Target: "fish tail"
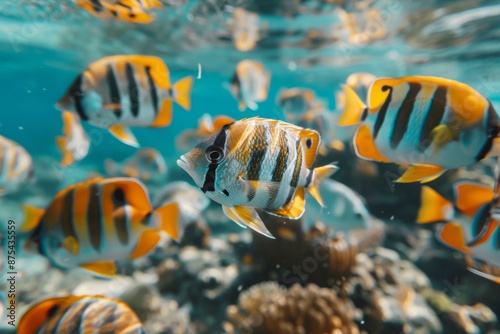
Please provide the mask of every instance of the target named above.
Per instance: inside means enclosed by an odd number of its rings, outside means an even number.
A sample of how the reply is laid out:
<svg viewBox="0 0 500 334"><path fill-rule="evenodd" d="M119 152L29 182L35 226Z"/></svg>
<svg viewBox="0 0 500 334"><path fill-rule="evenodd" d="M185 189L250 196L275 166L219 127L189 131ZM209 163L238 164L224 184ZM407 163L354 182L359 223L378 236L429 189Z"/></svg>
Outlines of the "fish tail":
<svg viewBox="0 0 500 334"><path fill-rule="evenodd" d="M172 202L154 210L154 214L155 214L158 220L158 225L161 230L165 232L174 239L178 241L180 238L180 211L177 202Z"/></svg>
<svg viewBox="0 0 500 334"><path fill-rule="evenodd" d="M421 192L421 204L418 213L417 219L417 223L423 224L446 221L450 219L450 213L453 206L451 202L447 200L434 190L427 186L423 186Z"/></svg>
<svg viewBox="0 0 500 334"><path fill-rule="evenodd" d="M174 97L175 102L188 111L191 109L191 92L193 81L193 77L189 76L180 80L173 85L173 88L175 92L175 99Z"/></svg>
<svg viewBox="0 0 500 334"><path fill-rule="evenodd" d="M316 168L311 172L313 173L311 185L306 188L309 192L316 200L322 207L324 204L318 189L318 185L320 184L320 181L334 174L338 169L338 167L332 164L331 164Z"/></svg>
<svg viewBox="0 0 500 334"><path fill-rule="evenodd" d="M352 88L344 84L343 87L345 98L345 104L344 109L341 115L338 120L338 124L342 126L346 126L355 125L362 121L367 107Z"/></svg>
<svg viewBox="0 0 500 334"><path fill-rule="evenodd" d="M33 231L40 223L42 217L44 213L44 210L25 204L23 205L24 219L24 220L19 230L20 232L25 233Z"/></svg>

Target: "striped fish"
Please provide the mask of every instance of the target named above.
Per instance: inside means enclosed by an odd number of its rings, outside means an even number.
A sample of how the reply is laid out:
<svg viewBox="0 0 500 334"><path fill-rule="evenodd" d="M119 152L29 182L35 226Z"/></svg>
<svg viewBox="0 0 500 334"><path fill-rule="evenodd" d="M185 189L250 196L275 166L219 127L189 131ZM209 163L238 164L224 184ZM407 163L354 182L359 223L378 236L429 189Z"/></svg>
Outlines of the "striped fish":
<svg viewBox="0 0 500 334"><path fill-rule="evenodd" d="M148 12L150 9L163 7L163 4L157 0L75 0L76 4L80 7L88 11L92 15L103 20L113 19L117 21L124 21L133 23L146 24L151 22L154 20L154 16Z"/></svg>
<svg viewBox="0 0 500 334"><path fill-rule="evenodd" d="M73 334L96 333L121 334L144 334L145 330L140 320L133 310L123 301L99 295L92 296L88 295L77 296L73 295L69 296L45 299L31 306L23 315L19 322L17 330L17 334L36 334L69 333Z"/></svg>
<svg viewBox="0 0 500 334"><path fill-rule="evenodd" d="M73 82L64 96L59 101L56 106L59 110L68 111L78 114L81 120L87 121L92 125L108 129L116 137L124 143L134 146L139 146L135 137L128 128L129 126L144 127L165 127L171 123L173 110L172 99L186 110L190 109L190 96L193 77L185 77L173 85L171 85L168 69L161 59L156 57L136 55L120 55L103 58L89 65Z"/></svg>
<svg viewBox="0 0 500 334"><path fill-rule="evenodd" d="M152 210L147 191L143 184L133 178L111 178L109 179L95 179L70 186L57 194L45 211L25 205L25 221L21 228L22 232L32 231L32 240L38 244L39 251L58 267L65 268L81 267L100 275L111 276L116 272L115 261L138 258L145 255L154 248L160 239L160 231L164 231L175 239L179 239L178 220L179 212L177 204L171 203L157 209Z"/></svg>
<svg viewBox="0 0 500 334"><path fill-rule="evenodd" d="M229 86L229 90L238 102L239 111L244 111L247 107L253 110L258 110L257 102L262 102L267 99L270 82L270 72L266 70L266 69L262 63L256 61L246 60L242 60L237 65Z"/></svg>
<svg viewBox="0 0 500 334"><path fill-rule="evenodd" d="M17 143L2 136L0 136L0 196L17 191L34 180L33 173L34 174L32 157L24 148Z"/></svg>
<svg viewBox="0 0 500 334"><path fill-rule="evenodd" d="M69 112L63 112L62 117L64 125L63 130L64 136L60 136L56 137L56 142L57 146L63 155L61 162L61 166L66 167L77 161L79 161L86 157L89 151L90 145L90 140L81 124L80 120L77 115Z"/></svg>
<svg viewBox="0 0 500 334"><path fill-rule="evenodd" d="M500 205L498 196L499 192L498 185L496 191L485 185L466 182L461 182L454 185L456 201L452 203L444 198L430 187L422 186L421 205L416 222L423 224L438 222L447 222L438 232L438 239L444 244L468 256L485 262L492 266L500 268ZM469 266L469 270L481 276L494 281L500 284L500 277L493 277L480 267L473 267Z"/></svg>
<svg viewBox="0 0 500 334"><path fill-rule="evenodd" d="M339 120L339 125L352 125L362 122L354 137L354 146L359 157L370 160L409 164L410 168L395 182L428 182L440 176L445 170L463 167L477 162L485 158L500 155L500 120L489 100L467 85L451 80L434 77L411 76L397 79L384 78L373 81L369 88L366 107L349 86L344 86L346 105L343 113Z"/></svg>
<svg viewBox="0 0 500 334"><path fill-rule="evenodd" d="M219 131L200 143L177 161L178 165L186 171L206 195L222 205L224 214L243 227L249 226L258 232L273 238L254 209L261 209L275 215L295 219L301 218L304 211L306 189L322 204L317 188L318 182L334 173L337 167L329 165L312 169L320 142L320 136L316 131L302 128L280 121L254 117L238 121L224 126Z"/></svg>
<svg viewBox="0 0 500 334"><path fill-rule="evenodd" d="M143 181L157 180L165 176L167 172L167 168L166 163L163 157L156 149L150 148L143 148L136 151L135 155L120 163L116 162L110 159L105 159L105 170L109 176L125 176L137 178Z"/></svg>

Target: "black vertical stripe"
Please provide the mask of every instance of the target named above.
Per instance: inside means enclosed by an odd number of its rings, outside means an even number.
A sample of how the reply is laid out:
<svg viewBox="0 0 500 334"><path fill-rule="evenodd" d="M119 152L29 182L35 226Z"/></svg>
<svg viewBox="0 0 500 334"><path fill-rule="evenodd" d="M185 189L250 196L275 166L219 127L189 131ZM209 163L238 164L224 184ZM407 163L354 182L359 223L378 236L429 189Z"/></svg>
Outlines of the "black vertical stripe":
<svg viewBox="0 0 500 334"><path fill-rule="evenodd" d="M150 71L151 69L148 65L145 69L148 80L149 87L149 91L151 98L153 106L153 109L156 117L158 113L158 103L159 103L156 89L156 85L152 77Z"/></svg>
<svg viewBox="0 0 500 334"><path fill-rule="evenodd" d="M219 164L217 163L211 163L205 177L204 183L201 189L204 193L207 191L215 191L216 170ZM225 150L226 141L227 137L226 132L233 123L225 125L221 128L219 133L214 141L213 145L221 148Z"/></svg>
<svg viewBox="0 0 500 334"><path fill-rule="evenodd" d="M71 190L63 197L62 202L62 206L60 216L60 221L62 226L63 234L65 238L69 237L73 237L78 240L74 225L74 200L75 190Z"/></svg>
<svg viewBox="0 0 500 334"><path fill-rule="evenodd" d="M487 112L485 116L486 117L487 139L485 143L480 151L475 158L477 162L478 161L482 160L491 149L493 145L493 140L499 135L500 131L500 120L490 101L488 101L488 108Z"/></svg>
<svg viewBox="0 0 500 334"><path fill-rule="evenodd" d="M263 124L258 124L252 137L253 141L252 146L252 151L250 155L249 163L247 164L246 179L249 180L259 180L262 167L267 150L268 146L266 135L266 128Z"/></svg>
<svg viewBox="0 0 500 334"><path fill-rule="evenodd" d="M91 243L94 249L99 253L101 249L101 242L103 230L102 225L103 225L101 203L100 205L101 198L98 184L90 186L89 200L87 212L87 217L88 231Z"/></svg>
<svg viewBox="0 0 500 334"><path fill-rule="evenodd" d="M294 170L290 184L291 187L293 188L297 187L300 175L300 171L302 166L302 152L300 142L300 140L297 140L296 143L297 158L295 163Z"/></svg>
<svg viewBox="0 0 500 334"><path fill-rule="evenodd" d="M384 92L388 90L389 90L388 96L387 97L382 106L378 112L376 120L374 127L374 140L377 136L379 131L382 126L389 106L392 98L393 87L385 85L380 89Z"/></svg>
<svg viewBox="0 0 500 334"><path fill-rule="evenodd" d="M96 12L100 12L104 10L104 8L102 4L101 5L100 0L90 0L91 3L93 7Z"/></svg>
<svg viewBox="0 0 500 334"><path fill-rule="evenodd" d="M126 203L124 191L120 188L116 188L112 195L113 207L113 212L117 213L113 218L114 222L114 226L118 236L120 243L124 245L127 245L129 241L129 233L128 229L127 218L125 208Z"/></svg>
<svg viewBox="0 0 500 334"><path fill-rule="evenodd" d="M139 109L140 105L139 104L138 87L135 78L133 66L129 63L127 62L125 68L129 94L130 100L131 112L132 116L137 117L139 113Z"/></svg>
<svg viewBox="0 0 500 334"><path fill-rule="evenodd" d="M390 146L394 149L398 146L407 130L410 119L414 106L417 96L421 89L421 85L417 83L409 83L409 89L398 111L393 127L393 131L391 135L390 142Z"/></svg>
<svg viewBox="0 0 500 334"><path fill-rule="evenodd" d="M82 73L76 77L76 78L68 90L68 94L73 100L75 107L75 109L80 118L81 119L86 121L90 118L86 115L84 108L82 104L82 101L84 97L84 93L82 89L83 79Z"/></svg>
<svg viewBox="0 0 500 334"><path fill-rule="evenodd" d="M286 136L286 132L284 130L280 130L279 135L279 139L278 144L279 150L276 163L273 170L272 175L272 182L281 182L286 166L287 161L289 153L288 144Z"/></svg>
<svg viewBox="0 0 500 334"><path fill-rule="evenodd" d="M111 64L108 64L107 69L106 78L109 89L111 103L114 104L118 105L118 107L115 106L113 111L119 119L120 118L122 113L121 106L121 102L119 89L117 81Z"/></svg>
<svg viewBox="0 0 500 334"><path fill-rule="evenodd" d="M447 99L447 88L443 86L438 86L432 98L432 101L423 124L422 130L420 138L420 142L419 147L420 151L425 151L431 144L433 140L432 132L435 127L439 125L444 115L446 109Z"/></svg>

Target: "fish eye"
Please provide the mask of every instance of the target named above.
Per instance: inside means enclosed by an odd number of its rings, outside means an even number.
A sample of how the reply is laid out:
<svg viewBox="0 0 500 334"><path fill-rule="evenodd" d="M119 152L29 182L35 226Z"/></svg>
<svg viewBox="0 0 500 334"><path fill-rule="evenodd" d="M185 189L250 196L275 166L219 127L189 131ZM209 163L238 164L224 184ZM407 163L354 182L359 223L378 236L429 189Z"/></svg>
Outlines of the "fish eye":
<svg viewBox="0 0 500 334"><path fill-rule="evenodd" d="M213 145L209 147L208 147L205 153L206 159L211 163L219 163L223 161L225 156L224 155L224 150L220 147Z"/></svg>

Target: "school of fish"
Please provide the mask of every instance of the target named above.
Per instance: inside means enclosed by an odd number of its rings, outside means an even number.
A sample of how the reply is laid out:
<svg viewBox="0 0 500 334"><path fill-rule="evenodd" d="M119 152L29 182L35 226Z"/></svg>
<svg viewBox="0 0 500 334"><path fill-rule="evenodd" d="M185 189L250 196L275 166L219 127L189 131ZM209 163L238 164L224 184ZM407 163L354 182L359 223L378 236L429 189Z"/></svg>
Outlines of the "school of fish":
<svg viewBox="0 0 500 334"><path fill-rule="evenodd" d="M350 141L358 158L409 167L395 182L431 182L447 171L469 166L500 155L500 119L492 103L472 87L460 82L440 77L414 76L395 78L377 78L369 73L353 73L336 96L337 110L333 111L309 87L282 87L275 100L283 115L282 120L259 108L258 103L267 101L272 75L261 61L246 59L235 64L233 75L225 86L236 101L233 110L259 110L262 116L237 119L229 116L196 113L198 128L184 130L171 145L185 151L174 166L168 165L161 153L153 147L142 148L129 127L152 128L166 127L175 122L174 102L188 112L191 108L191 92L195 78L188 76L172 84L168 67L161 58L147 55L112 55L84 65L56 104L63 122L63 135L55 138L63 169L84 160L92 151L85 123L107 130L120 141L137 149L135 154L121 163L108 159L103 164L108 177L92 174L89 179L60 190L44 209L25 204L21 232L31 235L26 247L45 256L52 265L65 270L79 267L99 277L110 277L118 273L117 262L143 257L155 249L163 235L180 241L185 226L199 217L212 200L221 205L226 218L245 228L249 228L267 237L274 238L260 213L291 219L307 218L313 222L331 214L351 225L369 228L369 214L361 199L346 186L329 178L339 169L334 163L317 166L316 158L333 150L343 151ZM422 186L422 201L417 220L420 224L443 223L436 237L444 244L466 255L469 271L500 284L492 268L500 268L500 164L496 170L494 187L464 181L454 185L455 204L428 186ZM142 325L132 310L123 302L102 296L68 296L43 300L29 308L19 322L18 333L51 333L57 330L86 333L99 326L107 326L109 333L143 333ZM0 196L15 193L36 182L33 158L18 142L0 136ZM166 6L162 0L75 0L76 4L98 18L146 24L156 19L154 11ZM232 36L236 48L244 53L255 47L265 27L260 26L257 14L238 8L233 11ZM183 170L195 186L182 181L166 184L151 203L147 182L165 183L167 173L176 168ZM80 313L90 307L102 310L97 317L85 317ZM306 205L306 194L310 194L317 203ZM353 32L351 38L362 36Z"/></svg>

